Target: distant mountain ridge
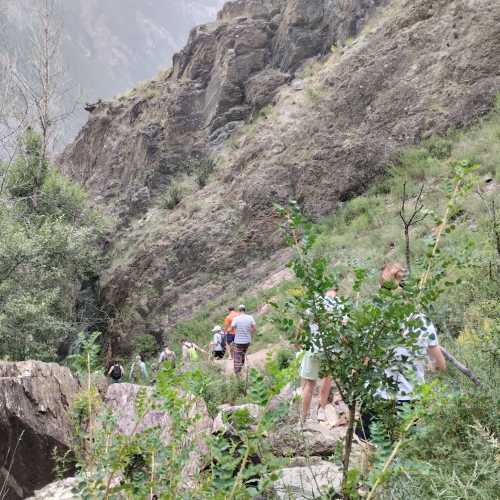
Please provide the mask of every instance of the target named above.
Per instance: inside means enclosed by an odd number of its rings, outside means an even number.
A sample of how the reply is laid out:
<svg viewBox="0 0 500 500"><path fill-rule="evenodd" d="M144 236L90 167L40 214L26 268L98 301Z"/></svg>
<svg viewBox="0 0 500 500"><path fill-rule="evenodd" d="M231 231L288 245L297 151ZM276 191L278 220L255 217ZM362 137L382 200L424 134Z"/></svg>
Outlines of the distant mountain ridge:
<svg viewBox="0 0 500 500"><path fill-rule="evenodd" d="M140 0L77 0L65 1L57 0L64 26L63 45L63 64L75 88L74 97L79 94L81 101L106 99L131 88L140 81L154 76L159 70L170 66L172 57L185 43L191 29L198 24L214 20L224 0ZM39 0L0 0L0 25L5 31L1 39L0 58L4 51L22 58L30 21L34 7ZM73 135L85 121L86 115L81 111L71 119L70 128Z"/></svg>

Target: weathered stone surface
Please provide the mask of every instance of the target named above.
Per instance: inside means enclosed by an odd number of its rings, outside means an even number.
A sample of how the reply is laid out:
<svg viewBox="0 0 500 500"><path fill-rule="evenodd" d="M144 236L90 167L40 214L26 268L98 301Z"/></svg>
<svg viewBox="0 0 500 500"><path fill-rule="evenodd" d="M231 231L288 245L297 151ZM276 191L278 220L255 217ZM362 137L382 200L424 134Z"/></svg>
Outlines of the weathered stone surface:
<svg viewBox="0 0 500 500"><path fill-rule="evenodd" d="M122 227L109 247L110 267L102 277L102 299L115 314L109 329L117 350L131 351L133 335L142 335L161 325L167 329L201 305L228 292L236 295L262 281L281 267L286 258L273 204L295 199L315 219L333 212L342 202L365 191L402 148L450 128L466 126L491 109L500 85L500 45L500 4L493 0L406 0L400 1L342 0L241 0L227 4L216 23L194 29L185 49L176 56L172 71L133 95L100 106L61 160L63 169L85 184L101 205L122 217ZM218 165L207 186L185 197L173 211L152 208L159 196L178 174L188 172L193 157L213 155ZM268 102L257 92L279 72L293 76L309 56L316 58L298 80L271 91L274 106L272 117L240 127L253 113L258 102ZM135 307L145 299L148 313L142 316ZM148 187L150 199L145 192L135 198L130 193L139 193L138 185Z"/></svg>
<svg viewBox="0 0 500 500"><path fill-rule="evenodd" d="M8 490L5 499L24 498L51 481L55 478L54 468L56 464L52 456L56 448L61 457L69 448L72 432L69 412L70 406L79 389L79 383L72 375L69 369L53 363L48 364L35 361L13 363L5 362L0 363L0 485L7 476Z"/></svg>
<svg viewBox="0 0 500 500"><path fill-rule="evenodd" d="M34 495L27 500L77 500L81 498L80 495L73 493L73 489L78 485L78 480L74 478L69 478L54 482L39 490L35 491Z"/></svg>
<svg viewBox="0 0 500 500"><path fill-rule="evenodd" d="M314 498L330 498L325 494L339 491L342 477L342 473L339 467L329 462L313 457L306 459L295 459L290 466L281 470L281 477L274 485L274 490L278 498L283 499L291 499L304 500Z"/></svg>
<svg viewBox="0 0 500 500"><path fill-rule="evenodd" d="M166 411L162 410L160 401L155 403L159 407L147 412L137 426L136 399L139 391L144 390L144 386L124 383L110 385L105 398L105 402L111 409L116 419L116 431L126 435L142 432L147 429L157 427L161 429L161 438L166 446L170 441L171 418ZM205 441L207 435L211 432L212 422L205 404L202 400L192 398L192 405L189 410L187 417L199 416L189 434L189 439L193 439L196 447L185 470L186 475L193 479L199 473L202 466L202 459L208 451ZM151 397L152 388L145 388Z"/></svg>
<svg viewBox="0 0 500 500"><path fill-rule="evenodd" d="M307 422L303 428L297 423L281 425L268 437L273 451L278 456L321 456L326 457L334 453L338 442L343 440L345 436L346 430L346 426L341 426L330 428L323 424L318 422Z"/></svg>

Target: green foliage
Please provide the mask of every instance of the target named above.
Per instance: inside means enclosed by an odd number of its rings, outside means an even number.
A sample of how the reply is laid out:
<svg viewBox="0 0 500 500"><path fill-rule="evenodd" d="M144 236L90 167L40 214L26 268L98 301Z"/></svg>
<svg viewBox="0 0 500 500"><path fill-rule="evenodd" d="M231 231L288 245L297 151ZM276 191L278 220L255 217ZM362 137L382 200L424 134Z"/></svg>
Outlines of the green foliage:
<svg viewBox="0 0 500 500"><path fill-rule="evenodd" d="M18 198L27 198L30 204L34 202L33 197L41 186L46 176L48 169L48 162L42 156L42 145L40 136L31 129L28 129L25 133L21 140L21 152L17 157L7 173L6 186L11 195Z"/></svg>
<svg viewBox="0 0 500 500"><path fill-rule="evenodd" d="M41 140L32 132L28 132L24 139L23 152L16 159L8 174L6 185L10 196L0 196L0 308L0 357L15 360L34 358L48 361L55 359L58 346L62 340L74 338L81 329L75 314L77 283L95 276L100 262L97 241L104 227L99 217L85 206L85 197L80 188L65 179L41 159Z"/></svg>
<svg viewBox="0 0 500 500"><path fill-rule="evenodd" d="M80 374L88 372L98 372L102 367L102 363L100 357L101 348L98 342L99 337L102 335L101 332L94 332L91 334L86 334L80 331L75 348L75 352L66 358L66 361L72 370Z"/></svg>
<svg viewBox="0 0 500 500"><path fill-rule="evenodd" d="M160 206L163 208L172 210L181 202L185 194L185 191L180 181L173 180L165 192L161 195L160 202Z"/></svg>
<svg viewBox="0 0 500 500"><path fill-rule="evenodd" d="M145 356L151 356L155 354L158 350L158 346L155 338L151 335L142 335L134 339L134 353L141 354Z"/></svg>
<svg viewBox="0 0 500 500"><path fill-rule="evenodd" d="M77 488L83 498L104 498L123 495L135 498L149 498L153 492L163 498L187 498L228 499L249 498L266 491L277 476L276 471L282 463L272 456L267 448L265 435L283 412L268 410L268 403L271 397L279 392L286 381L284 377L275 377L279 381L270 387L258 372L252 372L250 391L254 396L260 408L259 417L253 418L246 408L226 417L226 423L231 426L232 432L213 436L193 432L200 418L197 399L205 396L212 381L207 380L207 373L201 365L192 370L176 372L172 367L163 366L159 374L155 393L144 388L138 393L135 403L136 422L134 426L137 430L150 411L164 410L170 416L169 441L165 444L161 437L162 428L152 428L126 436L116 430L116 420L105 410L99 414L96 425L92 426L92 413L88 412L87 403L94 408L98 406L88 398L89 391L78 399L77 413L81 423L78 434L78 441L87 445L75 447L82 480ZM206 469L201 475L188 481L186 467L192 458L192 453L198 448L200 439L208 445L209 453L204 457Z"/></svg>
<svg viewBox="0 0 500 500"><path fill-rule="evenodd" d="M207 183L210 176L214 170L216 165L215 161L210 158L205 158L204 157L195 159L190 163L189 170L194 174L196 182L199 188L203 188Z"/></svg>

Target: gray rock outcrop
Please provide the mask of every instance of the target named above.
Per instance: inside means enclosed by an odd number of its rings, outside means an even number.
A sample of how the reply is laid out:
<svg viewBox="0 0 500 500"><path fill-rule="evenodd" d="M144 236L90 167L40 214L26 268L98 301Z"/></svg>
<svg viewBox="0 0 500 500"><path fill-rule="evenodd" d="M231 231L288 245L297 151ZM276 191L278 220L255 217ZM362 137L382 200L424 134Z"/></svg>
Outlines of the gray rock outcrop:
<svg viewBox="0 0 500 500"><path fill-rule="evenodd" d="M154 400L152 388L126 383L109 385L104 402L111 409L116 420L116 432L127 435L134 433L140 433L147 429L157 427L161 429L161 438L165 445L170 444L171 434L170 436L172 421L166 410L162 409L160 400ZM185 398L191 398L192 403L186 416L188 418L198 416L184 445L194 444L194 449L191 453L190 459L184 470L186 477L192 480L198 475L203 465L202 457L206 456L208 449L205 443L205 439L211 431L212 425L212 420L209 415L206 405L201 399L192 398L186 394ZM150 411L146 412L143 418L139 419L136 410L136 401L140 390L145 390L148 397L153 403Z"/></svg>
<svg viewBox="0 0 500 500"><path fill-rule="evenodd" d="M69 450L72 433L69 411L72 402L79 389L79 383L72 375L69 369L53 363L48 364L35 361L16 362L0 362L0 486L5 480L6 490L0 496L6 500L24 498L54 480L56 463L54 459L54 451L61 457Z"/></svg>

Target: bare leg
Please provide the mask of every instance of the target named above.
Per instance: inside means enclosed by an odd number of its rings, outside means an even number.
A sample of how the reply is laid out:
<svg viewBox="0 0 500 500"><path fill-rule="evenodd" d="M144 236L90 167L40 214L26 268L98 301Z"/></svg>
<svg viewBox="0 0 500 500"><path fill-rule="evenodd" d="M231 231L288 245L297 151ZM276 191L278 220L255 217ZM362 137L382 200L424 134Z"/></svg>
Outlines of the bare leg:
<svg viewBox="0 0 500 500"><path fill-rule="evenodd" d="M304 379L303 391L302 396L303 400L302 409L303 409L302 414L302 419L304 422L309 415L311 404L312 397L316 383L315 380Z"/></svg>
<svg viewBox="0 0 500 500"><path fill-rule="evenodd" d="M330 393L332 385L332 379L329 375L322 380L319 396L319 406L323 408L325 408L328 403L328 400Z"/></svg>

